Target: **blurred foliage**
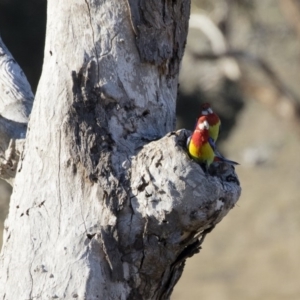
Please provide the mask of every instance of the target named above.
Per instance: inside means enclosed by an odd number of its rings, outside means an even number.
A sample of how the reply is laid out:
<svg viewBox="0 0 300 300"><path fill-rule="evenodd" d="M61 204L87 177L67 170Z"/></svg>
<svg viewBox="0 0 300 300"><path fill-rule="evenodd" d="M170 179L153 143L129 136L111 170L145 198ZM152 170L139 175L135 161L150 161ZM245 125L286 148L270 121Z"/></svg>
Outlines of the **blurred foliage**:
<svg viewBox="0 0 300 300"><path fill-rule="evenodd" d="M187 267L173 294L172 299L205 299L209 300L238 299L253 300L268 299L273 300L290 299L299 299L300 291L299 283L300 269L300 240L298 232L300 228L299 175L300 158L298 152L300 145L299 99L300 91L299 79L300 65L300 0L261 0L245 1L223 0L194 0L192 12L207 16L221 32L226 41L228 52L243 54L231 56L238 64L240 71L239 79L231 82L230 89L226 91L226 77L222 71L219 59L195 59L201 53L219 55L217 51L213 51L211 40L198 29L190 29L181 75L181 89L198 97L193 97L194 104L188 106L197 108L201 101L210 101L219 113L224 124L226 120L233 121L234 129L222 144L230 157L242 164L236 169L242 186L242 195L236 208L223 220L206 240L200 254L187 261ZM179 109L186 110L184 106Z"/></svg>

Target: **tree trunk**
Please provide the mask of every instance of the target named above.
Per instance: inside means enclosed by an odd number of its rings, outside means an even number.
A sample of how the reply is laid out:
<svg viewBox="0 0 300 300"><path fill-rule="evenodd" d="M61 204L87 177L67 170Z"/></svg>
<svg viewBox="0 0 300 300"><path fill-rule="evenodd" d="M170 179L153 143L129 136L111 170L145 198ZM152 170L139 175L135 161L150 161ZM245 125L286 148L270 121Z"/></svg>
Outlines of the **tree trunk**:
<svg viewBox="0 0 300 300"><path fill-rule="evenodd" d="M179 68L186 40L190 5L189 1L134 0L88 1L59 1L49 0L47 32L43 70L29 124L25 147L15 181L9 215L5 225L4 243L0 263L0 299L7 299L121 299L168 299L183 270L185 259L197 252L206 233L225 216L239 198L240 188L233 169L216 166L214 176L204 174L200 166L189 158L184 149L188 131L171 132L175 125L175 108Z"/></svg>

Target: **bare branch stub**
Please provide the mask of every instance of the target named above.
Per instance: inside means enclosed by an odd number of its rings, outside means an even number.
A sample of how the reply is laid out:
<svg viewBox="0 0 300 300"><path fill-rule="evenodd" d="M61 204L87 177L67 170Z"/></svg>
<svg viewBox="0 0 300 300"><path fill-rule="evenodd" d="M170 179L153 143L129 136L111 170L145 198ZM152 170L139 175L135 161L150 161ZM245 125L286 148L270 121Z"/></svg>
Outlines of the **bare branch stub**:
<svg viewBox="0 0 300 300"><path fill-rule="evenodd" d="M185 150L185 143L189 132L182 130L170 134L157 141L150 143L143 148L132 161L131 180L131 204L132 212L130 222L132 229L128 232L123 232L118 235L123 237L122 245L127 246L128 253L124 254L129 262L135 264L143 281L150 281L147 287L140 286L132 290L140 294L147 294L148 299L168 299L176 283L182 274L185 260L199 251L205 237L214 227L234 206L240 196L241 190L237 176L233 168L215 164L211 174L205 174L200 166L189 158ZM137 245L133 250L132 245ZM119 220L122 222L122 215Z"/></svg>

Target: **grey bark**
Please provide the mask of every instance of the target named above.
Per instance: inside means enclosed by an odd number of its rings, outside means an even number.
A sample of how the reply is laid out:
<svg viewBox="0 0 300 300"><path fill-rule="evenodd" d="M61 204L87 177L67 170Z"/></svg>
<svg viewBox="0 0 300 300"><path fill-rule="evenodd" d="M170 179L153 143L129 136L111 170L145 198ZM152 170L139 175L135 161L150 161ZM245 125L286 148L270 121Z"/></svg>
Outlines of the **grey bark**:
<svg viewBox="0 0 300 300"><path fill-rule="evenodd" d="M186 153L185 144L188 131L173 132L175 123L175 108L179 67L186 39L190 5L188 1L92 1L59 1L49 0L48 5L48 18L43 71L33 108L25 148L15 181L9 216L5 225L4 243L0 259L0 299L13 299L168 299L183 270L185 260L198 251L204 236L222 219L238 200L241 191L234 170L218 164L206 175L199 165L190 159Z"/></svg>
<svg viewBox="0 0 300 300"><path fill-rule="evenodd" d="M0 177L8 182L12 185L16 172L18 161L23 148L29 117L32 107L34 96L25 75L8 50L0 37Z"/></svg>

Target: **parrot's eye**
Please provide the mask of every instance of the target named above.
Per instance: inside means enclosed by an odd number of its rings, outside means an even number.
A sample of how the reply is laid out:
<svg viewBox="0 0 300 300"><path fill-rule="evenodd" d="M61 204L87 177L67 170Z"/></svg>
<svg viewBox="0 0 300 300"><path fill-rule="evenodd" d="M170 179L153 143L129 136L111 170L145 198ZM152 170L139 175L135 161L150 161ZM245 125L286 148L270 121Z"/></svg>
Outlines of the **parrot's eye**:
<svg viewBox="0 0 300 300"><path fill-rule="evenodd" d="M198 126L200 130L209 129L209 125L207 121L203 121L203 122L198 125Z"/></svg>

